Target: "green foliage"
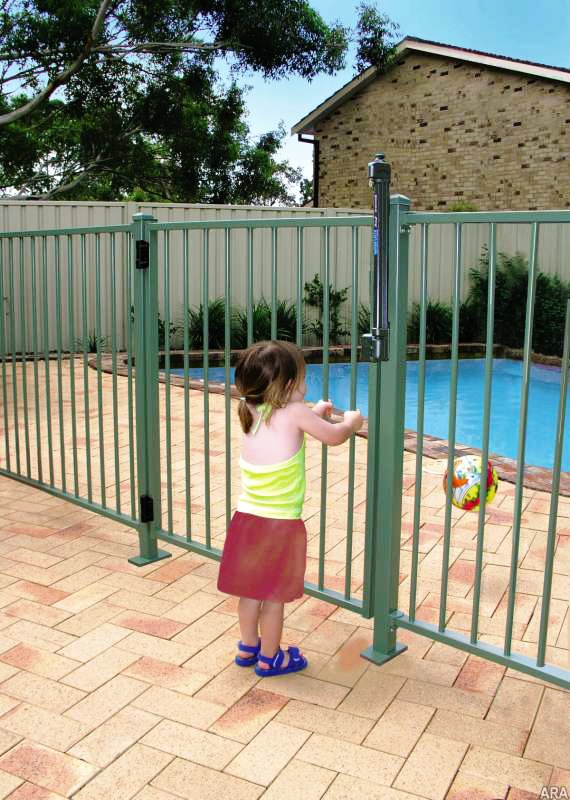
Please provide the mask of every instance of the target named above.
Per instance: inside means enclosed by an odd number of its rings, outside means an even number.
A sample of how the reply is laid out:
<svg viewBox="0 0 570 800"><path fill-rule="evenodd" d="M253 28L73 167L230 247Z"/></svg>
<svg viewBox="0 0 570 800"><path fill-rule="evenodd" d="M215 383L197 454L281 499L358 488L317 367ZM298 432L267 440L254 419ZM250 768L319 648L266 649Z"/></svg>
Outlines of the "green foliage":
<svg viewBox="0 0 570 800"><path fill-rule="evenodd" d="M217 298L209 301L208 306L208 346L210 350L223 350L225 345L225 312L226 306L224 298ZM188 315L189 322L188 329L189 346L191 350L202 350L204 343L203 333L204 327L204 307L201 303L196 309L188 308ZM236 314L232 307L230 313L230 346L234 346L234 343L239 336L239 327L236 323Z"/></svg>
<svg viewBox="0 0 570 800"><path fill-rule="evenodd" d="M332 74L345 66L345 56L355 33L338 23L327 23L307 0L169 0L159 4L152 0L115 0L107 5L98 29L91 35L101 0L20 0L0 4L0 45L6 68L0 72L0 125L4 125L0 146L0 192L17 190L21 197L108 200L134 198L147 201L234 203L294 203L291 185L299 186L302 173L277 156L286 132L282 126L253 139L246 120L245 90L237 85L236 78L254 70L268 79L299 75L308 80L322 73ZM356 32L360 63L383 61L383 43L391 28L386 19L370 6L363 6ZM220 80L219 58L228 64L229 81Z"/></svg>
<svg viewBox="0 0 570 800"><path fill-rule="evenodd" d="M355 65L356 72L361 72L371 65L376 66L381 72L385 72L393 62L396 52L397 39L399 32L399 26L377 8L375 3L362 2L358 7L359 17L356 30L358 41Z"/></svg>
<svg viewBox="0 0 570 800"><path fill-rule="evenodd" d="M97 336L96 331L91 331L87 334L87 338L79 337L75 340L74 346L75 352L82 352L91 353L102 352L107 349L109 340L108 337L102 336Z"/></svg>
<svg viewBox="0 0 570 800"><path fill-rule="evenodd" d="M444 210L451 212L475 212L479 210L476 205L469 201L463 200L459 200L452 204Z"/></svg>
<svg viewBox="0 0 570 800"><path fill-rule="evenodd" d="M277 339L287 341L295 341L297 317L295 304L282 300L277 303L276 311L277 331ZM271 306L263 297L259 302L255 303L252 310L253 326L253 342L271 340ZM237 348L245 348L247 344L247 311L240 309L235 313L235 326L236 332L233 346Z"/></svg>
<svg viewBox="0 0 570 800"><path fill-rule="evenodd" d="M428 300L426 315L426 344L441 344L451 342L452 334L452 309L450 305L437 301ZM420 324L421 312L419 303L414 303L410 311L407 328L408 342L416 344L419 343L420 331Z"/></svg>
<svg viewBox="0 0 570 800"><path fill-rule="evenodd" d="M160 313L158 313L158 346L159 350L163 350L165 348L166 340L166 321L162 319ZM170 346L172 346L172 338L175 336L179 329L174 323L170 322L169 326L170 338ZM134 324L135 318L134 309L134 305L131 305L130 312L131 324Z"/></svg>
<svg viewBox="0 0 570 800"><path fill-rule="evenodd" d="M358 313L358 332L360 336L370 332L371 324L371 316L370 307L360 302Z"/></svg>
<svg viewBox="0 0 570 800"><path fill-rule="evenodd" d="M497 256L495 294L494 342L515 348L523 348L524 338L528 284L528 267L526 258L522 254L509 255L500 252ZM532 348L536 352L545 355L562 355L564 327L567 300L570 296L570 285L553 276L537 272ZM489 260L488 251L484 246L479 268L470 270L471 287L467 303L472 309L474 322L479 340L484 341L486 331Z"/></svg>
<svg viewBox="0 0 570 800"><path fill-rule="evenodd" d="M303 178L300 182L300 193L301 197L300 202L301 205L307 205L313 201L314 193L313 181L309 179Z"/></svg>
<svg viewBox="0 0 570 800"><path fill-rule="evenodd" d="M321 344L323 339L324 286L318 274L315 274L314 279L304 284L305 302L308 306L318 309L319 319L310 322L306 325L307 330L315 335ZM329 338L330 344L338 344L341 338L349 334L349 330L345 327L340 318L340 308L347 299L348 287L336 291L330 283L329 288Z"/></svg>

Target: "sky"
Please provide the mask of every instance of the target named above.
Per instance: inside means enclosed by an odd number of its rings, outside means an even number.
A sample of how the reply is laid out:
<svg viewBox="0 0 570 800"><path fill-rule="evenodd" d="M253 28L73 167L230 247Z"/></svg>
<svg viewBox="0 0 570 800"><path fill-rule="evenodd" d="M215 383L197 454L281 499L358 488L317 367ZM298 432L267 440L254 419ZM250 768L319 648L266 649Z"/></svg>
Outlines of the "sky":
<svg viewBox="0 0 570 800"><path fill-rule="evenodd" d="M556 66L570 68L570 0L434 0L378 0L379 9L400 26L399 38L414 36L443 43ZM354 77L352 52L347 59L347 68L333 76L320 76L310 82L300 78L266 81L258 75L248 74L238 78L238 84L252 86L247 95L250 129L254 136L276 128L282 120L288 133L280 156L289 160L293 166L301 167L306 177L312 178L312 145L298 143L296 136L289 136L291 127L325 99ZM329 22L339 19L344 25L355 25L358 3L353 0L310 0L312 6Z"/></svg>

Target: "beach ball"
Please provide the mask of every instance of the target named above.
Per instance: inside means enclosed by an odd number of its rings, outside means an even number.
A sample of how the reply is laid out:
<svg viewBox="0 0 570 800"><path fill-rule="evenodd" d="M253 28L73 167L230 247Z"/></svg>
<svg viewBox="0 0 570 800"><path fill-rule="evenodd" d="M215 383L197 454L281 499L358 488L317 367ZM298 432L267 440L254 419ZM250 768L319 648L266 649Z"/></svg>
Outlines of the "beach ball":
<svg viewBox="0 0 570 800"><path fill-rule="evenodd" d="M453 471L451 498L453 505L463 510L473 510L479 507L480 503L482 460L480 456L466 455L455 459ZM492 502L496 494L498 486L498 478L496 470L490 461L488 462L486 481L486 503L488 504ZM447 469L443 481L443 490L447 491Z"/></svg>

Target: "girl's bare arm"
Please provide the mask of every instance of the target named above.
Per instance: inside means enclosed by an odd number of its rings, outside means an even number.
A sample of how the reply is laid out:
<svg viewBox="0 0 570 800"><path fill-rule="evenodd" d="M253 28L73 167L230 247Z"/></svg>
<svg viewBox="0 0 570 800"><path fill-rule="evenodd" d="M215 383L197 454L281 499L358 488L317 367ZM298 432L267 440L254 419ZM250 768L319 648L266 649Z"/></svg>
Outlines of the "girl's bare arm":
<svg viewBox="0 0 570 800"><path fill-rule="evenodd" d="M362 418L359 412L347 412L343 421L339 423L332 423L315 414L312 409L300 402L291 403L292 421L303 431L327 445L338 445L343 443L362 426Z"/></svg>

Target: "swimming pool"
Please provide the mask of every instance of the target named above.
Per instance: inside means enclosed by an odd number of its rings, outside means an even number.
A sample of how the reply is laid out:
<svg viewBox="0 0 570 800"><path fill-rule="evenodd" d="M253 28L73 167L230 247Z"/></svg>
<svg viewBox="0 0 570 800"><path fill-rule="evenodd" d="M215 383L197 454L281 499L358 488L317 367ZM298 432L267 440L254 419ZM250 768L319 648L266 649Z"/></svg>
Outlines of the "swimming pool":
<svg viewBox="0 0 570 800"><path fill-rule="evenodd" d="M554 454L556 421L560 383L560 369L533 364L531 371L525 462L532 465L551 468ZM505 359L494 359L490 435L490 451L511 458L517 458L518 426L523 362ZM456 442L478 448L482 448L482 432L484 373L484 359L465 359L459 361ZM443 439L448 438L448 409L451 361L447 360L428 360L426 364L426 383L424 433ZM329 397L337 408L349 407L350 385L350 365L345 363L330 364ZM405 427L415 431L417 420L418 362L408 361L407 366ZM316 401L322 397L322 364L307 364L307 400ZM367 399L368 363L359 363L357 379L357 405L365 416L368 412ZM570 406L567 410L562 467L563 471L570 471ZM224 382L224 368L216 367L209 370L210 380ZM190 376L198 378L203 376L202 368L190 368ZM172 373L182 374L183 370L172 369Z"/></svg>

